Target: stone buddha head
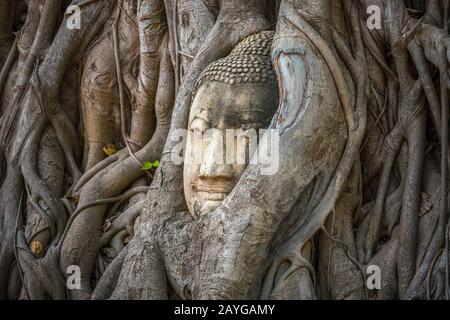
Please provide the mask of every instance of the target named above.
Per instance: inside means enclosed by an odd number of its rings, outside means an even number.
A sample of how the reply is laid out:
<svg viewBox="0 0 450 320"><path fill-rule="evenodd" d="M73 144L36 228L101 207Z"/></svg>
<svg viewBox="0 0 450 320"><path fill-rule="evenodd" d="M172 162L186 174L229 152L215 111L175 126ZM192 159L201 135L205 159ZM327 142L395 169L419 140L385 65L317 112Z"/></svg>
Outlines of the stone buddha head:
<svg viewBox="0 0 450 320"><path fill-rule="evenodd" d="M245 170L251 157L247 132L256 133L268 127L275 112L278 104L278 88L270 57L271 45L274 33L270 31L265 31L246 38L236 46L230 55L211 64L203 72L198 81L190 112L188 128L188 138L185 155L184 168L184 189L186 201L190 212L198 216L210 213L216 209L232 190ZM238 143L232 142L233 156L234 161L230 162L225 153L229 152L230 139L226 132L239 132L244 139L244 148L237 148ZM192 162L193 156L201 160ZM244 162L236 160L244 157ZM194 139L201 136L200 140Z"/></svg>

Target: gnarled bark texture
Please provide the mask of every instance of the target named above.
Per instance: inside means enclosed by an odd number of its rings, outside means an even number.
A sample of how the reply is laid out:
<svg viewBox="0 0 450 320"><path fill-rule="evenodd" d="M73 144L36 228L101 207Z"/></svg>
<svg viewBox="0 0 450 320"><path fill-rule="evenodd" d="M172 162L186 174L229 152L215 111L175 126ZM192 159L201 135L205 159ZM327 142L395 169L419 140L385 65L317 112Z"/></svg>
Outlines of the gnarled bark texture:
<svg viewBox="0 0 450 320"><path fill-rule="evenodd" d="M0 13L0 299L448 299L449 295L449 130L450 0L103 0L1 0ZM198 216L188 210L183 188L183 165L172 161L179 151L178 131L189 127L189 113L197 91L197 81L210 64L229 55L242 40L270 29L274 34L270 55L279 91L278 106L269 127L279 133L279 169L274 175L265 176L263 163L248 166L232 190L211 214ZM374 266L380 269L381 287L374 289L366 283ZM80 269L80 288L67 287L74 266ZM79 16L66 11L71 4L79 7ZM380 16L369 13L372 5L379 7ZM232 85L229 92L216 92L222 97L232 94ZM79 17L79 29L69 27ZM370 28L374 18L382 28ZM251 54L259 50L250 46L245 49ZM238 63L233 68L252 68Z"/></svg>

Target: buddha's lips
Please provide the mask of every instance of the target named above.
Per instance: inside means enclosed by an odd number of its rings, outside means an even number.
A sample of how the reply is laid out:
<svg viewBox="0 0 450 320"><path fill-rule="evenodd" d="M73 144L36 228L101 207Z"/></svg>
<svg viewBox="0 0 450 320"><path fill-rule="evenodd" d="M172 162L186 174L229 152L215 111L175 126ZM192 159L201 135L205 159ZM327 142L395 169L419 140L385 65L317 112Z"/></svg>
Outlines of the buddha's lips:
<svg viewBox="0 0 450 320"><path fill-rule="evenodd" d="M230 193L232 188L232 184L228 182L226 187L225 185L219 186L214 186L206 184L194 184L195 187L197 192L198 192L200 197L207 200L220 201L224 200L226 196Z"/></svg>

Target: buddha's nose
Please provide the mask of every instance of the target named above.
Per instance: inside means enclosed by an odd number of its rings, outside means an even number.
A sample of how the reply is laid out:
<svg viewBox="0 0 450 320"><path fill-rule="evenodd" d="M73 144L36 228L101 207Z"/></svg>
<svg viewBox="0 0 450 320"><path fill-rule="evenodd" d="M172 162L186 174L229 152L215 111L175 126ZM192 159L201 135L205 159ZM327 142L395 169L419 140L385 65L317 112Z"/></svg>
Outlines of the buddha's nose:
<svg viewBox="0 0 450 320"><path fill-rule="evenodd" d="M233 170L232 165L226 164L224 162L224 150L223 141L220 141L220 139L213 139L208 145L203 155L203 159L202 163L200 167L199 177L203 179L212 178L233 179Z"/></svg>

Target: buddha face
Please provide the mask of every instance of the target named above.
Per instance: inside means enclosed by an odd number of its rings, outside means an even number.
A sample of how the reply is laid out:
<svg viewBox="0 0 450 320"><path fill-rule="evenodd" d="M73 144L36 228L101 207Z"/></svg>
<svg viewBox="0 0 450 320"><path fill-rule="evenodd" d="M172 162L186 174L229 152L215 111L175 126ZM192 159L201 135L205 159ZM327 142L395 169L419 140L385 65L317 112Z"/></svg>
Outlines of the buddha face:
<svg viewBox="0 0 450 320"><path fill-rule="evenodd" d="M185 155L184 170L184 188L185 196L189 210L197 216L210 213L216 209L232 190L247 166L249 157L248 140L244 138L243 143L246 147L234 148L234 159L246 159L244 163L240 161L226 161L226 149L225 144L227 133L233 130L242 133L246 136L247 131L256 132L268 126L276 109L279 94L273 84L256 84L242 83L233 85L217 82L208 82L200 87L192 103L188 128L189 132ZM198 137L200 133L203 137L199 143L194 143L194 136ZM192 156L199 157L200 161L192 161ZM242 151L248 155L242 157Z"/></svg>

